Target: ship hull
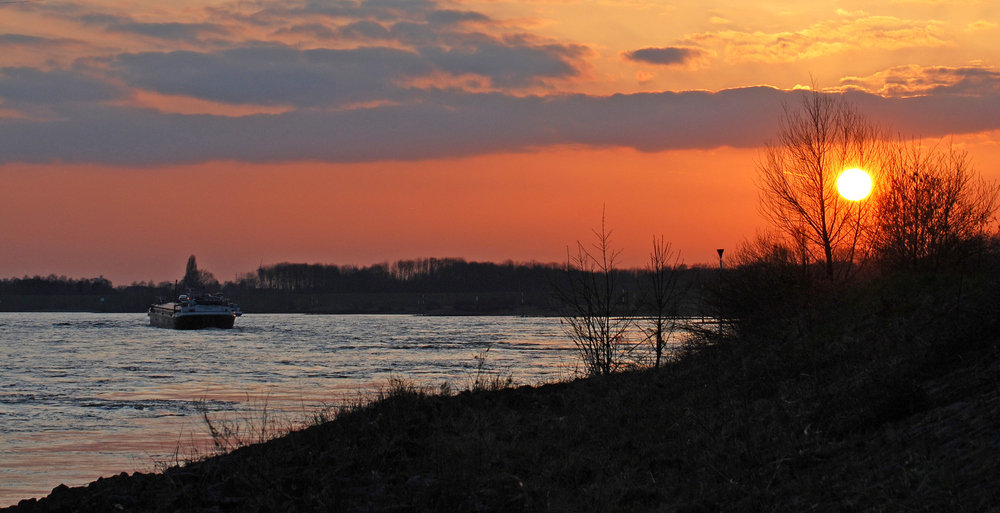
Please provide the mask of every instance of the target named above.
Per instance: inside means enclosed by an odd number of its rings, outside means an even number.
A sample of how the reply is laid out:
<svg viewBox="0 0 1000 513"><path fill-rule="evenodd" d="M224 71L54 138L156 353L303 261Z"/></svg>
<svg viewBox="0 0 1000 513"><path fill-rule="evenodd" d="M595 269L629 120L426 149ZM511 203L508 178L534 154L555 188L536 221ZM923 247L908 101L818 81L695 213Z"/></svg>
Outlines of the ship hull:
<svg viewBox="0 0 1000 513"><path fill-rule="evenodd" d="M230 329L234 327L235 321L235 316L231 314L225 315L198 314L180 315L172 315L169 313L150 313L150 325L158 327L172 329L188 330L210 328Z"/></svg>
<svg viewBox="0 0 1000 513"><path fill-rule="evenodd" d="M197 311L199 308L182 308L172 303L161 305L153 305L148 312L151 326L163 328L187 330L210 328L230 329L234 327L235 319L241 313L231 308L212 308L208 311Z"/></svg>

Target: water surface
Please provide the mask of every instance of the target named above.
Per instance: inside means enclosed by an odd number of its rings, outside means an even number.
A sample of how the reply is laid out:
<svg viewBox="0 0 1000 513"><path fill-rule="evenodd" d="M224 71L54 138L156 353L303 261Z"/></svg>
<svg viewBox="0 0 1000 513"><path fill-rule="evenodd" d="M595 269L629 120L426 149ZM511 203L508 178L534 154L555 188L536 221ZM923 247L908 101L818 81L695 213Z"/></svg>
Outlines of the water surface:
<svg viewBox="0 0 1000 513"><path fill-rule="evenodd" d="M573 345L561 328L559 319L506 317L437 317L382 315L337 316L278 314L245 314L232 330L177 331L149 327L145 314L35 313L0 313L0 507L16 503L19 499L44 496L60 483L75 487L114 473L152 470L156 462L169 461L176 452L182 458L204 443L207 433L200 413L206 409L218 418L236 418L263 407L290 422L301 422L312 414L379 389L393 376L435 387L447 382L456 390L467 387L485 350L487 367L498 372L511 372L517 384L535 384L573 377L576 361Z"/></svg>

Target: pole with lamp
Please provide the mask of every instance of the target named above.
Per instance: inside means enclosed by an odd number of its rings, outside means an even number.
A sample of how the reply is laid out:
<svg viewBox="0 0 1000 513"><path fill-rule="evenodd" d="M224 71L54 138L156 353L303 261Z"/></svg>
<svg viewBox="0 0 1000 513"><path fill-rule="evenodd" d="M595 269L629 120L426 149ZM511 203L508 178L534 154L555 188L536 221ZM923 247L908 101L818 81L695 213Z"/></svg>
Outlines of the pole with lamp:
<svg viewBox="0 0 1000 513"><path fill-rule="evenodd" d="M721 300L722 286L723 260L724 249L717 249L719 257L719 267L720 271L719 276L719 288L720 298ZM718 314L718 333L721 338L722 332L722 328L723 322L721 308Z"/></svg>

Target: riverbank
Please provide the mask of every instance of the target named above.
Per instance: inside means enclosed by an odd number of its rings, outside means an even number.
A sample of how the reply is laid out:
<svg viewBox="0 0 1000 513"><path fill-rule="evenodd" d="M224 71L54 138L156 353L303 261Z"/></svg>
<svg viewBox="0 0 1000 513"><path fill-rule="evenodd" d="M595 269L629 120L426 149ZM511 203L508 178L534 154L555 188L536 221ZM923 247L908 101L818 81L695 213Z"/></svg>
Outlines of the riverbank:
<svg viewBox="0 0 1000 513"><path fill-rule="evenodd" d="M336 418L271 441L167 469L163 473L114 476L79 488L58 487L45 499L23 502L9 511L115 510L120 511L664 511L988 511L1000 502L995 484L1000 478L1000 374L997 302L991 286L974 293L944 285L883 284L860 293L829 294L793 315L784 315L767 335L718 338L710 334L664 367L543 386L495 390L503 377L458 394L424 390L401 382L392 383L378 401L343 410Z"/></svg>

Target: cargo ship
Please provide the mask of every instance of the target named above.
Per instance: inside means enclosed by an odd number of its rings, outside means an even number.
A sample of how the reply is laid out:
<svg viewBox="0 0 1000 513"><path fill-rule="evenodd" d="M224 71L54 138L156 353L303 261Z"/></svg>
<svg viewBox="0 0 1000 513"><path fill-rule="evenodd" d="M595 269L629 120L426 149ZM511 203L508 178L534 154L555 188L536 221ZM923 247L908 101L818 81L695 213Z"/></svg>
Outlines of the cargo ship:
<svg viewBox="0 0 1000 513"><path fill-rule="evenodd" d="M213 328L229 329L234 327L235 319L242 315L240 307L220 294L201 293L197 294L180 294L176 302L157 303L151 306L148 312L151 326L175 329L192 329Z"/></svg>

